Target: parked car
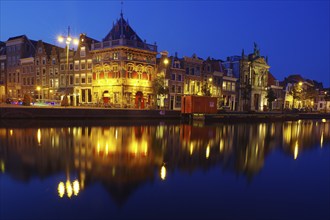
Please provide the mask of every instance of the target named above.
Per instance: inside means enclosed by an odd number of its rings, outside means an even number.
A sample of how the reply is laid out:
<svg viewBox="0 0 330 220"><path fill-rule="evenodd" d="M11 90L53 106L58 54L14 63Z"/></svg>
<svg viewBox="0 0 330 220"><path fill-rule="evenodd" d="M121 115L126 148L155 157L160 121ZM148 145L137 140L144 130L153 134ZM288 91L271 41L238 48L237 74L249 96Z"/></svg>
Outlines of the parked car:
<svg viewBox="0 0 330 220"><path fill-rule="evenodd" d="M7 105L8 104L23 105L21 104L23 103L21 99L11 98L7 98L6 101Z"/></svg>

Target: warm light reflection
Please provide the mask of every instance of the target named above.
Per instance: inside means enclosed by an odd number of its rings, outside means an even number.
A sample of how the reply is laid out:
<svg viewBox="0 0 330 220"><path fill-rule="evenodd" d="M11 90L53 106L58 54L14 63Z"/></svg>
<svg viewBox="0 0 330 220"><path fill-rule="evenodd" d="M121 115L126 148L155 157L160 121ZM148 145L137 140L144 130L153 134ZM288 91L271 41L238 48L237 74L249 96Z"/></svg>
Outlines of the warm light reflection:
<svg viewBox="0 0 330 220"><path fill-rule="evenodd" d="M40 127L37 132L37 139L39 146L41 143L41 132Z"/></svg>
<svg viewBox="0 0 330 220"><path fill-rule="evenodd" d="M118 130L116 128L115 133L115 138L118 139Z"/></svg>
<svg viewBox="0 0 330 220"><path fill-rule="evenodd" d="M224 147L224 142L222 138L220 141L220 152L222 152Z"/></svg>
<svg viewBox="0 0 330 220"><path fill-rule="evenodd" d="M320 146L322 149L323 145L323 132L322 130L320 142Z"/></svg>
<svg viewBox="0 0 330 220"><path fill-rule="evenodd" d="M193 153L194 148L192 143L190 143L190 155L194 154Z"/></svg>
<svg viewBox="0 0 330 220"><path fill-rule="evenodd" d="M295 145L294 152L294 159L297 159L298 155L298 142L297 140Z"/></svg>
<svg viewBox="0 0 330 220"><path fill-rule="evenodd" d="M75 196L77 196L78 195L80 190L79 181L77 180L76 179L73 183L73 191Z"/></svg>
<svg viewBox="0 0 330 220"><path fill-rule="evenodd" d="M64 195L65 193L65 186L63 182L60 182L58 185L58 194L61 199Z"/></svg>
<svg viewBox="0 0 330 220"><path fill-rule="evenodd" d="M57 187L59 197L62 199L66 192L66 196L71 199L72 195L78 196L78 195L80 191L80 184L78 180L73 181L72 184L68 179L64 185L64 182L60 182L58 185L58 189Z"/></svg>
<svg viewBox="0 0 330 220"><path fill-rule="evenodd" d="M322 119L322 122L325 123L326 121L326 119Z"/></svg>
<svg viewBox="0 0 330 220"><path fill-rule="evenodd" d="M69 180L67 180L65 185L66 187L66 188L67 195L70 199L73 193L72 187L71 184Z"/></svg>
<svg viewBox="0 0 330 220"><path fill-rule="evenodd" d="M1 169L1 173L5 173L5 166L4 161L1 161L1 165L0 163L1 167L0 166Z"/></svg>
<svg viewBox="0 0 330 220"><path fill-rule="evenodd" d="M9 131L11 137L13 134L13 130L11 129Z"/></svg>
<svg viewBox="0 0 330 220"><path fill-rule="evenodd" d="M162 180L165 180L166 176L166 168L164 164L163 164L161 168L160 176Z"/></svg>
<svg viewBox="0 0 330 220"><path fill-rule="evenodd" d="M206 159L208 159L210 155L210 146L208 145L206 149Z"/></svg>

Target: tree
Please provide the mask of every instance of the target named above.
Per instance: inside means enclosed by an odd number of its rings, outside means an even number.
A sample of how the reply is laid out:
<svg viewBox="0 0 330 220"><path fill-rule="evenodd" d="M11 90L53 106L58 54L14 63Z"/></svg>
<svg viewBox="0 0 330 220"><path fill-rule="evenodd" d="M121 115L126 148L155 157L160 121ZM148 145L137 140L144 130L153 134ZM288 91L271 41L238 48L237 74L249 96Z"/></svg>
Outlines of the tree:
<svg viewBox="0 0 330 220"><path fill-rule="evenodd" d="M303 101L303 88L302 90L301 85L297 84L295 84L292 86L292 90L291 88L290 94L291 94L293 99L292 108L294 108L295 104L294 106L295 100L301 101L302 99Z"/></svg>
<svg viewBox="0 0 330 220"><path fill-rule="evenodd" d="M274 89L269 88L267 91L267 95L266 96L268 103L269 109L272 110L272 102L275 101L276 97L277 98L273 90Z"/></svg>
<svg viewBox="0 0 330 220"><path fill-rule="evenodd" d="M205 96L211 96L211 93L210 88L206 82L202 87L202 94Z"/></svg>
<svg viewBox="0 0 330 220"><path fill-rule="evenodd" d="M165 79L164 75L160 74L159 73L153 81L152 85L155 95L159 95L164 96L167 94L168 94L169 90L168 91L168 86L165 86Z"/></svg>
<svg viewBox="0 0 330 220"><path fill-rule="evenodd" d="M152 84L153 90L156 97L155 97L156 99L160 97L161 96L165 97L169 92L168 86L165 86L165 79L164 74L157 74L157 75L153 81Z"/></svg>

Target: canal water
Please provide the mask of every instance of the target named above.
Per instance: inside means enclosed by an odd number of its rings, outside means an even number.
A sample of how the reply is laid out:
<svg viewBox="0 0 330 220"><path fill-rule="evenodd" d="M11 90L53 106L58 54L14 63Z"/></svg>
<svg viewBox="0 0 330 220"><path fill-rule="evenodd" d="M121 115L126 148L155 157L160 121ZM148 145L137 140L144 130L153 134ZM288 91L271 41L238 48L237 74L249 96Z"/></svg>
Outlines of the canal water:
<svg viewBox="0 0 330 220"><path fill-rule="evenodd" d="M12 120L0 122L0 220L15 219L315 219L330 219L330 120L306 120L272 123L243 123L211 124L205 125L200 123L182 124L177 122L113 121L48 121Z"/></svg>

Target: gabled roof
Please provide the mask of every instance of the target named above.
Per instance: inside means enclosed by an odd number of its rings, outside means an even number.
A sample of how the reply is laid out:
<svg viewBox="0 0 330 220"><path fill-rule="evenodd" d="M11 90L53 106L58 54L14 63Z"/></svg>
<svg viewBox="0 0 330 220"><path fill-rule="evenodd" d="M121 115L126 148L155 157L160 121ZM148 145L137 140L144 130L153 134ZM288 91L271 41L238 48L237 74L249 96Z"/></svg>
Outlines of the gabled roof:
<svg viewBox="0 0 330 220"><path fill-rule="evenodd" d="M141 39L131 27L128 23L123 17L123 16L122 12L119 20L117 20L117 22L113 26L109 33L107 34L103 40L103 42L106 41L122 39L136 40L139 42L143 42Z"/></svg>
<svg viewBox="0 0 330 220"><path fill-rule="evenodd" d="M7 41L18 39L21 38L27 38L26 35L18 35L20 36L10 37Z"/></svg>

